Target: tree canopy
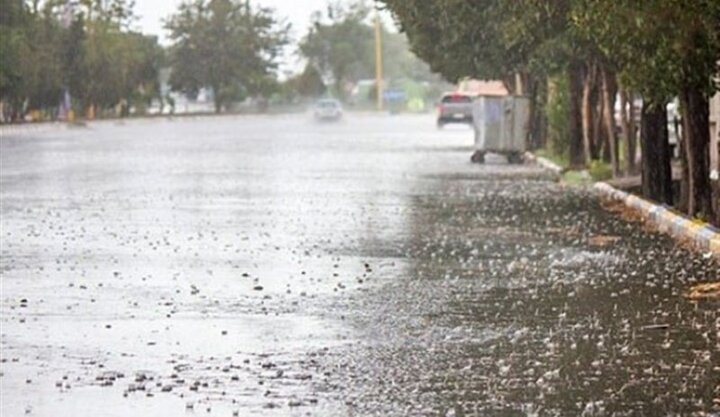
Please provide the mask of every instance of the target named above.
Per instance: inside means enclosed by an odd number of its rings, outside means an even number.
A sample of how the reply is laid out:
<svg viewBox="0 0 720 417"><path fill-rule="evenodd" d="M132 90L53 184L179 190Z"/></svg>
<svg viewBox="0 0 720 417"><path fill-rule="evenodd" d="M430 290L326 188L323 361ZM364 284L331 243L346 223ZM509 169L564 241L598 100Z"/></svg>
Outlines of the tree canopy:
<svg viewBox="0 0 720 417"><path fill-rule="evenodd" d="M299 51L322 76L326 85L333 84L337 86L363 78L370 78L374 72L374 58L373 51L374 33L372 27L365 23L368 16L369 10L364 4L356 3L348 7L337 4L329 4L325 14L317 11L313 16L312 26L299 44ZM340 87L337 91L342 92L344 88Z"/></svg>
<svg viewBox="0 0 720 417"><path fill-rule="evenodd" d="M194 0L182 3L177 11L166 23L173 44L170 54L170 62L172 69L170 83L173 89L194 96L202 88L211 88L214 96L215 108L218 113L229 103L263 91L267 84L267 78L277 67L281 49L288 41L287 34L289 26L278 19L272 9L252 6L250 2L238 0Z"/></svg>
<svg viewBox="0 0 720 417"><path fill-rule="evenodd" d="M619 173L619 143L615 131L614 114L616 94L619 88L623 97L641 96L647 112L643 112L657 124L666 125L665 104L673 97L680 98L684 129L681 154L684 162L683 193L681 204L690 214L713 218L708 179L708 97L717 90L716 76L720 59L720 2L712 0L685 1L681 0L516 0L382 0L409 39L412 49L435 70L452 82L467 77L504 80L511 90L520 85L522 93L532 96L536 111L545 109L549 80L568 89L568 125L570 160L577 168L599 157L611 160L614 173ZM659 165L669 174L669 159L655 160L643 158L643 182L671 181L670 176L649 174ZM643 138L643 149L668 148L667 127L646 128L645 132L658 132L658 136ZM648 191L649 197L665 201L672 200L672 186L645 188L664 190L662 196ZM634 150L632 127L623 129L629 150ZM627 123L627 99L620 112ZM556 83L558 75L568 77L568 82Z"/></svg>
<svg viewBox="0 0 720 417"><path fill-rule="evenodd" d="M132 3L124 0L71 2L67 0L28 3L22 0L1 0L0 7L3 11L0 18L0 99L10 107L11 117L18 117L30 110L58 109L66 91L73 99L73 106L79 114L89 107L100 110L112 108L122 102L142 106L158 93L157 73L162 62L163 53L155 38L128 29L133 20Z"/></svg>
<svg viewBox="0 0 720 417"><path fill-rule="evenodd" d="M335 88L335 93L344 96L350 87L360 80L375 78L375 32L372 9L362 2L352 2L346 5L335 2L329 4L324 12L319 11L313 14L311 27L299 43L298 50L300 54L322 77L324 84ZM433 74L428 65L411 52L406 35L389 30L381 23L382 52L386 58L383 62L383 71L385 79L396 80L408 78L418 81L437 82L438 78Z"/></svg>

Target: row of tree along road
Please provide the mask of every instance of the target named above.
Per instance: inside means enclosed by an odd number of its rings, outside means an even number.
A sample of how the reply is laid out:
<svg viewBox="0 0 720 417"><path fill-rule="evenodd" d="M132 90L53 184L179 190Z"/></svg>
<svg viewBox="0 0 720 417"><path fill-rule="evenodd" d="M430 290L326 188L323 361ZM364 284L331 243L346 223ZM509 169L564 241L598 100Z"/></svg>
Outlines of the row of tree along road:
<svg viewBox="0 0 720 417"><path fill-rule="evenodd" d="M318 97L329 93L347 100L360 80L375 78L374 35L369 7L362 4L330 5L322 12L315 13L307 31L300 39L292 40L289 24L275 11L244 0L186 0L164 21L170 45L160 46L157 36L149 36L134 29L137 18L132 0L0 0L0 121L20 121L32 114L34 119L113 116L145 113L151 104L174 108L174 97L208 97L217 112L228 110L250 97L260 101L295 102L307 97ZM386 77L397 81L410 80L415 84L441 85L441 78L431 73L428 66L409 51L406 36L383 29L385 54L394 58L386 64ZM298 61L306 63L295 73L279 74L283 60ZM372 94L373 88L367 88L366 95ZM439 94L435 89L427 94Z"/></svg>
<svg viewBox="0 0 720 417"><path fill-rule="evenodd" d="M643 194L653 200L675 205L690 215L720 223L720 189L711 187L708 99L717 89L716 76L720 59L720 2L709 0L606 0L505 0L382 0L407 36L383 30L386 77L393 80L411 80L386 87L410 90L419 84L436 86L420 94L438 95L442 86L426 65L409 53L407 45L435 71L452 82L467 77L504 80L512 92L532 98L531 148L548 148L565 157L573 168L591 167L606 160L614 175L642 173ZM277 70L290 45L289 26L274 11L243 0L187 0L165 21L171 46L161 47L157 38L135 31L132 0L0 0L0 121L63 117L141 114L153 103L173 107L173 92L193 97L210 90L214 109L220 112L249 97L292 102L329 93L347 100L358 88L360 81L374 78L374 40L369 8L361 3L328 6L326 13L316 13L306 34L293 47L306 64L303 70L280 81ZM679 101L681 187L674 191L666 104L673 100ZM370 87L364 95L371 96L377 89ZM640 167L636 166L636 155L640 149Z"/></svg>
<svg viewBox="0 0 720 417"><path fill-rule="evenodd" d="M720 59L720 2L711 0L547 0L469 0L452 2L441 0L382 0L408 37L414 52L428 63L433 70L452 80L470 77L481 79L502 79L513 92L531 97L533 104L530 145L536 149L546 147L566 156L572 168L590 167L598 160L607 160L615 176L642 171L642 188L644 196L663 203L674 204L690 215L720 224L719 193L710 183L710 158L709 99L718 87L715 79ZM679 142L682 177L680 191L673 194L667 103L678 100L682 136ZM637 168L635 156L639 149L641 166ZM641 98L642 106L636 109L635 105Z"/></svg>

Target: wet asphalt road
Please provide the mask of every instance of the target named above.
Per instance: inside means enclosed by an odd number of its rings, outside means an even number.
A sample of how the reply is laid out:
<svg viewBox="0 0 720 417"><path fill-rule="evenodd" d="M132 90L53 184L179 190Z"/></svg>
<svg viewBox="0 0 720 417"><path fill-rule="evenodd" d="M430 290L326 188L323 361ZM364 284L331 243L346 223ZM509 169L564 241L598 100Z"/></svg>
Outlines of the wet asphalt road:
<svg viewBox="0 0 720 417"><path fill-rule="evenodd" d="M4 133L0 143L2 317L1 416L249 416L625 416L720 415L720 303L691 303L681 296L692 283L718 280L720 264L605 210L587 190L563 187L534 166L512 166L492 157L485 166L470 165L472 133L464 127L435 131L431 117L351 115L341 124L319 125L302 115L287 117L239 117L99 123L83 128Z"/></svg>

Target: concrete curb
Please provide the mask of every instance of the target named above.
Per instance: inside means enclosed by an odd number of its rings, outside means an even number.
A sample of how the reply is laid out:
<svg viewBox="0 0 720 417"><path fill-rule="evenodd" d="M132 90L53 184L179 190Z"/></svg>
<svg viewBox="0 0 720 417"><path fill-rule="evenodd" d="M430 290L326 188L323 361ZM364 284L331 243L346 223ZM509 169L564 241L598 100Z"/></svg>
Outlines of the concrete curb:
<svg viewBox="0 0 720 417"><path fill-rule="evenodd" d="M654 224L660 233L665 233L675 238L688 240L701 250L709 252L720 258L720 230L708 224L690 220L674 211L629 193L617 189L605 182L596 182L593 186L593 190L601 196L611 200L620 201L625 205L640 212L643 218ZM559 175L566 171L562 167L545 158L539 157L529 151L525 155L526 160L536 163L542 167Z"/></svg>
<svg viewBox="0 0 720 417"><path fill-rule="evenodd" d="M720 231L711 225L691 220L665 207L658 205L634 195L617 189L604 182L594 183L593 189L600 195L612 200L619 201L630 207L639 211L644 218L655 225L660 232L668 234L678 239L686 239L690 241L700 249L720 257Z"/></svg>
<svg viewBox="0 0 720 417"><path fill-rule="evenodd" d="M559 165L545 158L536 155L530 152L526 152L524 155L525 159L531 162L533 162L550 171L558 175L562 175L565 169Z"/></svg>

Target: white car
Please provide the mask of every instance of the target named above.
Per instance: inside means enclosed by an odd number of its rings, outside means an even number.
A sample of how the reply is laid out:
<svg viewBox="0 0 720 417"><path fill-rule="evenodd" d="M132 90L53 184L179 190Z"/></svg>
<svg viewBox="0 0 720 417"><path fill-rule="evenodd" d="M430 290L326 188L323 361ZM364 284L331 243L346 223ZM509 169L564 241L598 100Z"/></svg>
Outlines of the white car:
<svg viewBox="0 0 720 417"><path fill-rule="evenodd" d="M341 119L343 115L343 111L341 103L335 99L322 99L315 104L313 113L316 120L323 121L336 121Z"/></svg>

